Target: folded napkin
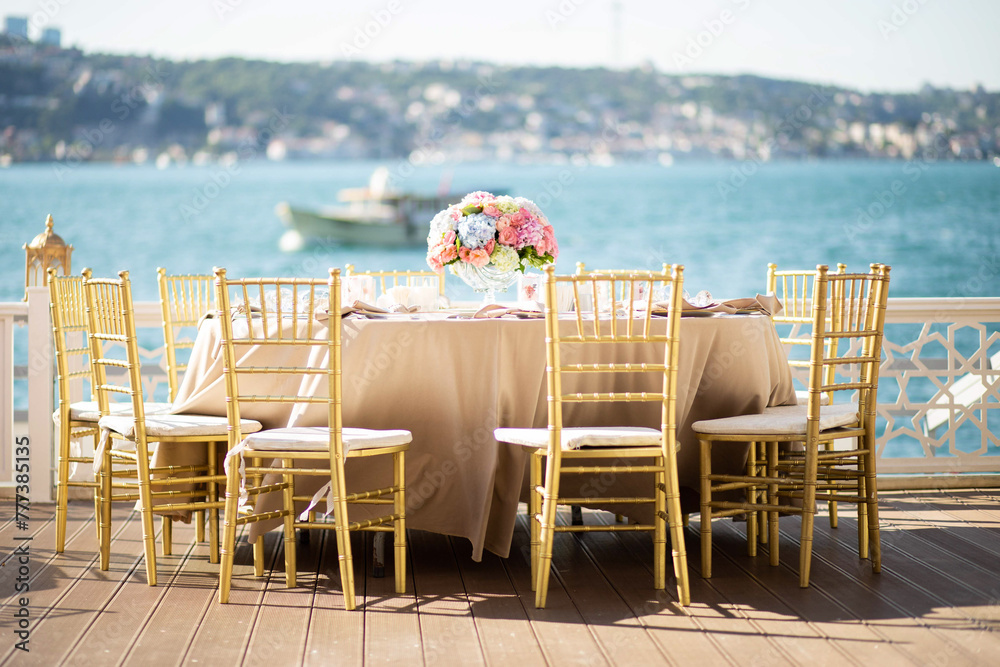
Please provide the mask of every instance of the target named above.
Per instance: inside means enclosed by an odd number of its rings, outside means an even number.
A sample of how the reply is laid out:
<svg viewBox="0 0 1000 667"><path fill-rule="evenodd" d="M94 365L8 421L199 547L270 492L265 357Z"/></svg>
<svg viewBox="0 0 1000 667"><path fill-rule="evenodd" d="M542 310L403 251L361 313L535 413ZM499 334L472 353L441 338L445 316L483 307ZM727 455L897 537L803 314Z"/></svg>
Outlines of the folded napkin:
<svg viewBox="0 0 1000 667"><path fill-rule="evenodd" d="M351 314L357 314L367 317L372 316L376 317L390 313L413 313L419 310L417 306L409 307L399 304L395 304L386 309L368 304L357 299L352 305L342 307L341 313L344 317ZM321 319L319 311L316 315L317 319Z"/></svg>
<svg viewBox="0 0 1000 667"><path fill-rule="evenodd" d="M697 306L690 303L686 299L682 299L682 312L716 312L729 314L742 313L761 313L769 316L779 314L783 309L781 302L776 296L758 294L754 297L733 299L722 302L714 302L704 306ZM659 302L653 305L653 315L666 315L670 304Z"/></svg>
<svg viewBox="0 0 1000 667"><path fill-rule="evenodd" d="M544 318L544 313L540 311L524 309L516 307L509 307L498 304L488 304L479 309L472 317L475 319L494 318L512 315L521 318Z"/></svg>

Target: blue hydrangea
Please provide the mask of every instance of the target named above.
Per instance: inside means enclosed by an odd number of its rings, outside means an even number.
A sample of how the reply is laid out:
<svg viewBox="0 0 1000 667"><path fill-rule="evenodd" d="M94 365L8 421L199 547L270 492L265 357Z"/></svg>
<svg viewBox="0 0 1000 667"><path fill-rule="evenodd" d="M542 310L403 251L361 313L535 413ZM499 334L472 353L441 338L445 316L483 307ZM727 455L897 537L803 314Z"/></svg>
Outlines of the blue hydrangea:
<svg viewBox="0 0 1000 667"><path fill-rule="evenodd" d="M485 214L480 213L467 215L458 223L457 232L462 245L471 249L475 249L485 246L488 241L495 238L496 230L494 218Z"/></svg>

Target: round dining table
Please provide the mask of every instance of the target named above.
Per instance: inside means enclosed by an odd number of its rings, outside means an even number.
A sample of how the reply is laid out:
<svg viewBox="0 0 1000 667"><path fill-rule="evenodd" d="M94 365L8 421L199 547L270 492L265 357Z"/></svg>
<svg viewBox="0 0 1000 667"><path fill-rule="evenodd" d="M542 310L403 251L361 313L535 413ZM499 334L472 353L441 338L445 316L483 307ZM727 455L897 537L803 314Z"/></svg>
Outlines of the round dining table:
<svg viewBox="0 0 1000 667"><path fill-rule="evenodd" d="M487 549L505 558L509 553L519 502L527 498L527 451L516 445L498 443L492 435L496 427L546 427L545 319L451 317L445 312L377 317L347 316L342 323L343 425L352 427L409 430L414 437L406 459L406 497L407 527L470 539L475 561ZM682 318L676 413L679 479L685 511L696 511L699 482L698 445L690 426L698 420L757 413L770 406L795 404L795 392L786 356L772 322L766 315L717 315ZM174 413L227 414L219 322L207 318L200 327L173 409ZM652 507L602 505L596 497L650 495L651 474L605 474L592 479L579 475L563 477L563 493L578 497L595 497L593 505L644 523L650 523ZM659 428L661 416L659 403L600 404L584 403L564 406L565 425L632 425ZM261 421L265 428L325 425L326 406L247 406L241 416ZM378 457L349 460L345 470L349 488L377 488L392 477L389 462ZM598 346L607 360L663 362L664 345L649 343L618 350L616 345ZM156 452L154 465L182 465L200 462L204 448L163 443ZM720 472L743 470L746 448L715 447L712 470ZM637 378L616 379L615 391L661 390L653 377L648 386L636 386ZM297 495L309 495L323 483L321 477L297 477ZM254 509L263 512L280 506L280 493L260 496ZM251 525L250 539L281 524L278 520ZM369 507L351 506L351 519L363 518ZM594 362L595 358L574 359L571 348L563 363ZM245 354L267 354L263 349L251 349Z"/></svg>

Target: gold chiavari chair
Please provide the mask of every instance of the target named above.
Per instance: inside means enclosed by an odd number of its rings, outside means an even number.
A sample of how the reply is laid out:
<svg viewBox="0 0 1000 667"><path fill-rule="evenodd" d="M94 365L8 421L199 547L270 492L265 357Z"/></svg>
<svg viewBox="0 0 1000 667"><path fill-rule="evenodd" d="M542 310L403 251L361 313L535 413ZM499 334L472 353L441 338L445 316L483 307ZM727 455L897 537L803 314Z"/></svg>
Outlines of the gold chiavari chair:
<svg viewBox="0 0 1000 667"><path fill-rule="evenodd" d="M405 270L367 271L360 272L355 270L353 264L346 264L344 277L361 276L370 276L374 278L378 286L379 294L385 294L387 290L397 286L416 287L437 287L439 295L443 296L445 292L445 272L438 273L433 271Z"/></svg>
<svg viewBox="0 0 1000 667"><path fill-rule="evenodd" d="M809 368L809 358L796 358L796 350L808 349L811 344L810 327L813 319L811 299L814 291L815 270L778 270L776 263L769 263L767 273L767 293L778 297L783 307L781 313L770 316L776 325L787 325L791 328L780 340L789 352L789 365L793 368ZM835 318L840 309L831 304L826 322L828 330L835 330L839 325ZM838 524L838 510L835 501L828 504L828 514L831 527L836 528ZM835 370L834 366L828 366L823 384L832 384ZM797 390L796 395L798 403L803 404L808 400L808 390ZM751 454L763 466L766 459L766 452L755 451ZM828 405L832 400L832 393L821 394L821 404ZM831 338L828 356L836 354L836 342ZM846 265L838 262L836 274L846 273ZM767 531L760 531L761 543L767 543ZM833 441L825 444L826 450L833 450Z"/></svg>
<svg viewBox="0 0 1000 667"><path fill-rule="evenodd" d="M97 446L98 424L101 414L99 406L93 395L92 371L89 358L88 328L84 287L85 276L59 276L54 269L49 269L48 274L58 393L58 406L53 416L57 429L56 510L56 553L64 552L69 487L94 488L95 521L100 539L98 480L70 480L71 466L80 464L93 465L93 456L71 455L71 441L89 438ZM109 405L111 411L122 414L132 412L132 402L121 402ZM164 403L145 403L145 410L150 413L167 412L171 405Z"/></svg>
<svg viewBox="0 0 1000 667"><path fill-rule="evenodd" d="M179 358L178 350L190 350L194 345L192 338L181 338L182 330L196 328L205 315L215 310L214 297L214 277L210 275L168 275L165 268L159 267L157 273L164 338L164 354L169 390L169 399L172 403L176 398L182 373L187 369L186 356ZM172 527L171 517L162 516L164 555L170 555ZM194 515L197 542L204 542L204 513L198 510Z"/></svg>
<svg viewBox="0 0 1000 667"><path fill-rule="evenodd" d="M675 420L683 266L673 265L670 273L634 272L624 276L594 274L555 276L554 267L546 267L545 287L547 296L545 325L548 428L500 428L495 431L496 440L531 448L530 475L531 570L537 608L545 607L552 557L553 539L556 532L639 530L653 532L654 558L654 588L663 589L666 583L666 539L669 526L679 603L689 605L689 585L677 478ZM556 526L556 505L595 503L601 499L564 497L559 493L562 474L652 473L652 497L606 498L607 502L633 504L652 503L654 511L652 525ZM627 403L632 402L660 403L661 428L626 427L571 427L563 424L564 404ZM604 283L611 293L618 293L620 281L626 283L627 294L646 293L645 308L640 314L612 312L602 321L598 313L575 307L574 319L561 321L555 308L558 283L569 283L573 286L574 305L579 307L580 293L598 294L598 285ZM638 345L663 345L663 363L616 361L596 363L571 363L570 356L585 354L584 347L594 355L608 344L619 359L635 352ZM672 287L665 327L652 319L653 283L665 283ZM660 391L605 391L625 380L647 383ZM630 465L598 465L580 459L614 459L627 456ZM649 460L648 464L632 464L635 458Z"/></svg>
<svg viewBox="0 0 1000 667"><path fill-rule="evenodd" d="M95 391L100 410L101 442L95 455L95 464L100 475L101 570L107 570L110 551L110 501L112 497L112 439L134 442L134 452L117 451L116 456L133 461L136 476L132 481L138 492L114 498L139 500L148 585L156 585L155 537L152 518L154 500L157 512L208 511L210 528L210 559L214 564L218 559L218 511L224 504L218 500L217 485L227 478L216 473L216 444L228 440L229 422L227 418L198 415L148 414L142 401L141 362L137 340L130 280L127 271L121 271L117 280L85 277L84 288L87 305L91 361ZM206 447L207 465L156 467L150 465L150 445L154 443L189 443L192 447ZM111 394L128 395L131 401L132 413L124 415L111 414L109 407ZM244 420L241 427L246 433L261 429L259 422ZM125 348L125 359L113 357L110 348L118 344ZM182 489L153 490L182 484ZM115 375L122 375L122 384L114 384Z"/></svg>
<svg viewBox="0 0 1000 667"><path fill-rule="evenodd" d="M360 530L393 531L394 537L396 592L405 592L406 543L405 532L405 453L413 436L407 430L371 430L342 426L341 314L340 269L331 269L328 280L291 279L227 279L225 268L215 270L222 339L230 432L219 603L229 602L237 525L263 519L283 517L286 583L289 588L296 583L296 550L295 529L335 529L345 605L349 611L356 607L350 532ZM328 426L273 428L250 434L240 426L241 410L286 405L299 410L311 404L323 405ZM378 456L391 456L392 482L384 488L348 493L344 467L346 460L366 457L373 466ZM240 498L281 491L282 510L254 515L239 513ZM295 504L328 495L334 521L315 520L314 512L306 512L298 521ZM328 484L314 496L296 496L295 477L301 475L325 475ZM391 506L391 513L358 521L349 521L348 503ZM244 304L260 303L259 314L246 307L230 319L230 289L235 291ZM253 486L253 478L280 471L280 482ZM259 465L263 461L280 460L281 468ZM307 386L319 389L314 395L301 389ZM309 468L309 462L327 465ZM247 352L257 348L257 357Z"/></svg>
<svg viewBox="0 0 1000 667"><path fill-rule="evenodd" d="M778 565L778 513L801 514L800 561L800 587L807 587L809 582L816 500L852 502L858 505L859 555L870 559L874 572L881 571L876 477L875 421L878 380L890 268L873 264L869 274L828 273L827 266L818 266L813 287L808 404L767 408L762 414L701 421L692 425L701 446L701 553L703 578L711 577L711 519L750 512L767 512L771 565ZM711 470L712 443L764 443L766 474L762 477L752 467L745 476L712 474ZM749 491L747 502L713 499L714 493L743 489ZM837 439L852 439L857 446L849 450L822 450L819 445ZM852 402L821 405L821 394L850 392ZM780 454L779 443L804 442L804 452ZM766 502L760 502L754 489L767 488ZM781 498L799 499L802 505L778 504ZM836 369L832 381L828 381L830 366ZM827 324L832 318L840 324L835 328Z"/></svg>

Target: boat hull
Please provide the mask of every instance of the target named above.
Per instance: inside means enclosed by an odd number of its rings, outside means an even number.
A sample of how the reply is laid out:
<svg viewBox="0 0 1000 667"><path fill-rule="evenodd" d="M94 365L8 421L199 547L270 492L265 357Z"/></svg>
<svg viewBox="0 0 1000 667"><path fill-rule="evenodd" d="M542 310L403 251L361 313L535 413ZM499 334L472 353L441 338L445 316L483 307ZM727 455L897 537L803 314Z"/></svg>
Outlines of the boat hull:
<svg viewBox="0 0 1000 667"><path fill-rule="evenodd" d="M303 210L291 207L285 202L276 207L276 212L284 225L305 238L332 240L345 245L370 245L388 247L414 247L426 244L427 235L429 231L429 218L422 223L394 222L381 222L364 219L352 218L348 215Z"/></svg>

